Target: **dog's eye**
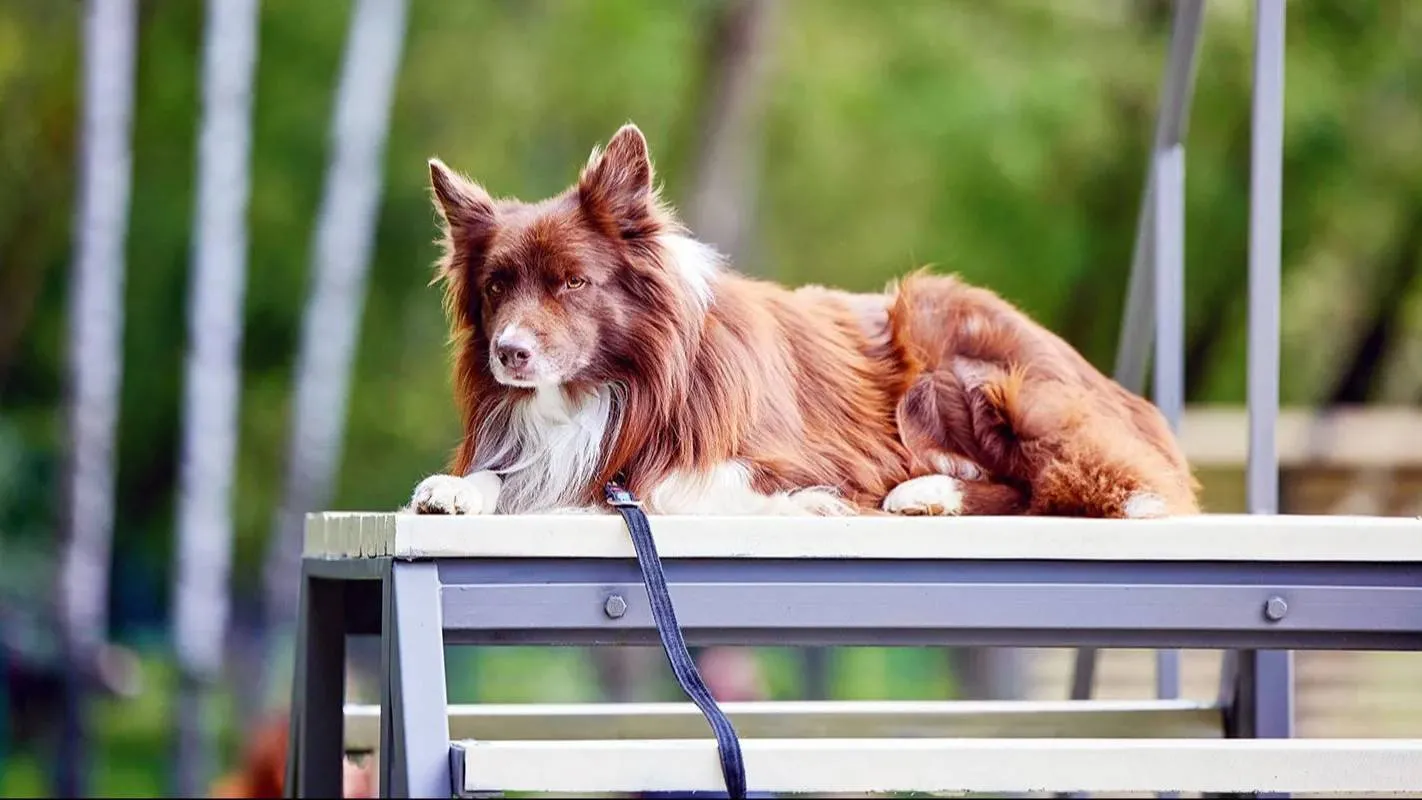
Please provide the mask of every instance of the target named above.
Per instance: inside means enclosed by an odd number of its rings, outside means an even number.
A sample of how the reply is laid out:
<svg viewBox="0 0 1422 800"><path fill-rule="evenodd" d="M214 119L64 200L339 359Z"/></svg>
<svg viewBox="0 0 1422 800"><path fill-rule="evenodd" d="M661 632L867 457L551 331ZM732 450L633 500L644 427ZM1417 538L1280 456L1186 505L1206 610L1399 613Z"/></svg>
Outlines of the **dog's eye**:
<svg viewBox="0 0 1422 800"><path fill-rule="evenodd" d="M504 287L502 283L495 281L497 282L490 282L486 287L486 291L489 295L494 296L501 295L504 291Z"/></svg>
<svg viewBox="0 0 1422 800"><path fill-rule="evenodd" d="M587 285L587 279L580 277L573 277L566 280L565 287L570 290L574 290L579 289Z"/></svg>

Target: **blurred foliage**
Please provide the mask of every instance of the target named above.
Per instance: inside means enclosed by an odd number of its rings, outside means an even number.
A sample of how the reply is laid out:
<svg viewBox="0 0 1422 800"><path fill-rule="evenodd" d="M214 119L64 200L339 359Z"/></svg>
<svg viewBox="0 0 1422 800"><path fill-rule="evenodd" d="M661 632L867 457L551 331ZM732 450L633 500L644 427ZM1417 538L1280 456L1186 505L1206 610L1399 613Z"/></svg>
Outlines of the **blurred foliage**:
<svg viewBox="0 0 1422 800"><path fill-rule="evenodd" d="M1169 24L1169 5L1157 0L784 0L775 23L753 271L793 283L822 282L868 291L923 262L992 287L1050 325L1106 370L1114 352ZM335 507L379 509L398 505L419 476L439 469L457 438L439 300L428 283L435 231L423 160L436 154L500 194L540 198L572 182L589 149L629 119L643 126L670 198L686 195L704 67L702 41L714 0L415 0L385 167L386 185ZM1422 5L1412 0L1293 0L1288 19L1284 234L1284 401L1295 405L1369 401L1390 385L1415 403L1422 369L1422 49ZM0 4L0 418L0 542L48 544L56 523L65 330L77 145L80 5L76 0L6 0ZM114 596L117 624L161 624L166 612L193 194L203 4L177 0L142 0L127 278ZM329 117L350 2L264 2L256 94L237 516L236 592L252 593L280 485L298 326L307 288L312 224L326 162ZM1252 28L1247 0L1212 0L1207 16L1187 151L1188 396L1193 403L1244 401Z"/></svg>

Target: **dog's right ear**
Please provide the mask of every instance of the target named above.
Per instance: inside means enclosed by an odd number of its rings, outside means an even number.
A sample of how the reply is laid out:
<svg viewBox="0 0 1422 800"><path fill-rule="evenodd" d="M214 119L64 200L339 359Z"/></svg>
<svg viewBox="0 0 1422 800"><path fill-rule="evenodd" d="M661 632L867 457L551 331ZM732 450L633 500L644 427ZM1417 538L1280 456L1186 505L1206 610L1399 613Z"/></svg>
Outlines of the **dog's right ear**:
<svg viewBox="0 0 1422 800"><path fill-rule="evenodd" d="M439 158L431 158L428 163L432 188L436 204L456 244L482 240L492 232L495 220L493 200L483 188L452 171Z"/></svg>

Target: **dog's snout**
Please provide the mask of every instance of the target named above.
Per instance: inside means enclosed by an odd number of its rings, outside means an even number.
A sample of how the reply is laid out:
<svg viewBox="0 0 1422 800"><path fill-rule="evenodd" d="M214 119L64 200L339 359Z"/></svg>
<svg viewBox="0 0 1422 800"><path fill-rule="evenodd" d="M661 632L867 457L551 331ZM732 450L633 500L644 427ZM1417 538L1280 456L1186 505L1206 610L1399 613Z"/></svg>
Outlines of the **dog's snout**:
<svg viewBox="0 0 1422 800"><path fill-rule="evenodd" d="M496 355L500 363L506 368L520 368L528 362L532 354L530 350L520 344L501 344L496 347Z"/></svg>

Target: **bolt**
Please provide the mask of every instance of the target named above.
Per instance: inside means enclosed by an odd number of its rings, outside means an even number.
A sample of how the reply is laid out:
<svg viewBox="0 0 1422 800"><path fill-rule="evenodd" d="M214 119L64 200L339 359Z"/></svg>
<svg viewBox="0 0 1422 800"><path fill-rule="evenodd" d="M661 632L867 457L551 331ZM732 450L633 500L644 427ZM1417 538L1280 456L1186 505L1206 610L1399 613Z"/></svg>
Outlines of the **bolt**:
<svg viewBox="0 0 1422 800"><path fill-rule="evenodd" d="M626 601L621 595L613 594L608 597L605 603L604 610L607 616L614 619L622 617L625 613L627 609L627 605Z"/></svg>
<svg viewBox="0 0 1422 800"><path fill-rule="evenodd" d="M1276 622L1283 619L1288 612L1288 606L1286 602L1282 597L1275 596L1269 598L1266 602L1264 608L1264 615L1268 620Z"/></svg>

